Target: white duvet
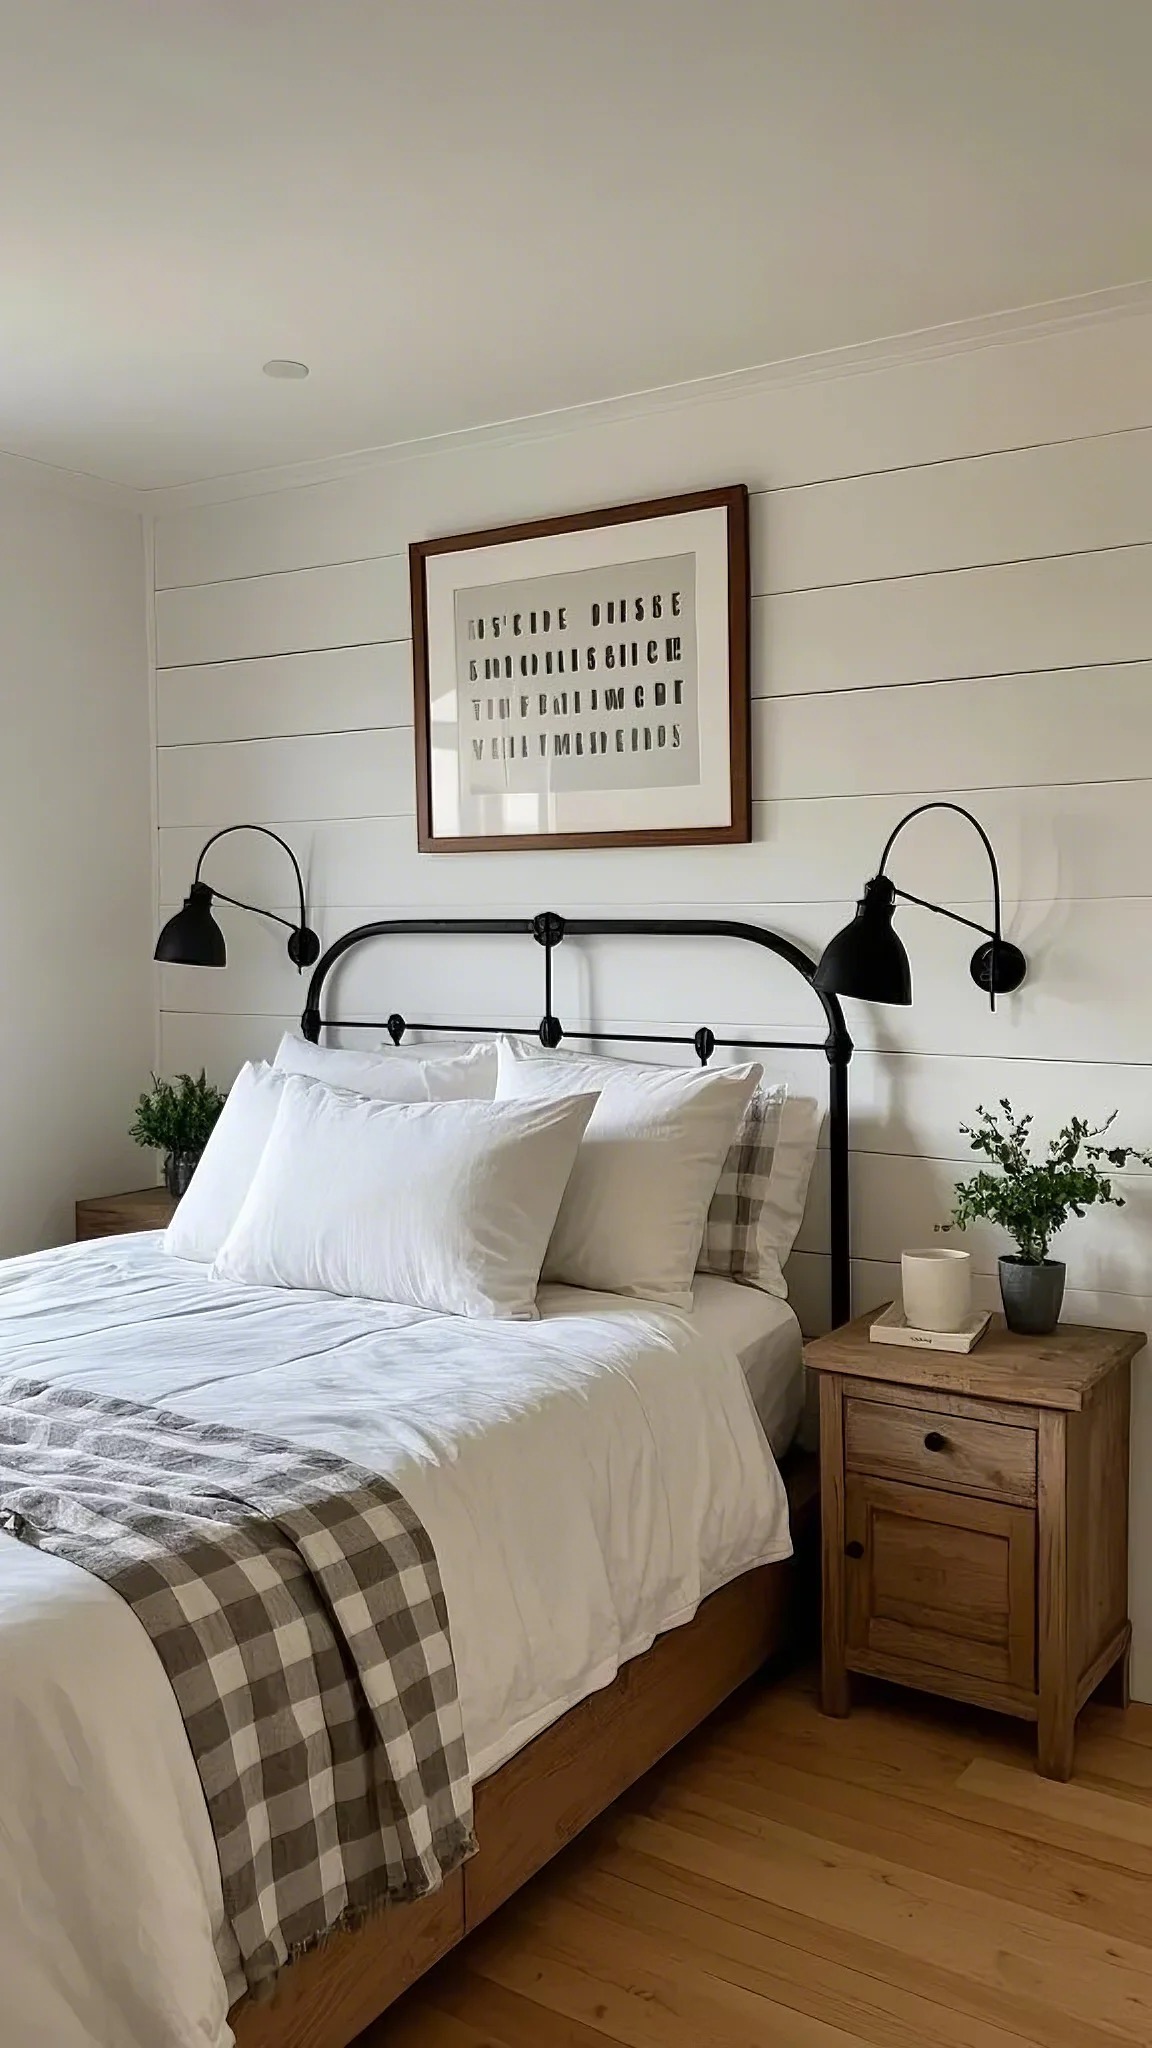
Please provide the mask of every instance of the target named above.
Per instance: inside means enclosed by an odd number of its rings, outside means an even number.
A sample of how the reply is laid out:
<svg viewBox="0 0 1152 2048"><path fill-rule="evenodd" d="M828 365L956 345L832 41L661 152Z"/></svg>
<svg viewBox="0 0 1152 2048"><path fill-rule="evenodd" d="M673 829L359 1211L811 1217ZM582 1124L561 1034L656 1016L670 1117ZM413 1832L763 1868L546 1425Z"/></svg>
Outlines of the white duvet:
<svg viewBox="0 0 1152 2048"><path fill-rule="evenodd" d="M327 1448L389 1475L423 1519L437 1552L447 1597L473 1778L486 1775L724 1582L790 1552L785 1494L735 1354L704 1342L682 1313L559 1288L542 1290L540 1322L490 1324L320 1295L224 1288L143 1236L99 1241L0 1265L0 1373L61 1379ZM213 1842L178 1710L153 1649L129 1609L100 1581L0 1534L0 2044L8 2048L228 2048L227 2010L241 1986L231 1968Z"/></svg>

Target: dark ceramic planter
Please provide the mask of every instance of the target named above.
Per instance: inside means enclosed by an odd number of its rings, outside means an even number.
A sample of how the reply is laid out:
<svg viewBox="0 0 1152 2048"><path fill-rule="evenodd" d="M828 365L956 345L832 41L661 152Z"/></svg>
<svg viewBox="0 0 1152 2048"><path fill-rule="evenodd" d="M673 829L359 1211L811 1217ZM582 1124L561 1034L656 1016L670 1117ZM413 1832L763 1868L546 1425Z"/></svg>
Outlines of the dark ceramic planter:
<svg viewBox="0 0 1152 2048"><path fill-rule="evenodd" d="M200 1154L182 1154L170 1153L164 1159L164 1184L168 1193L178 1199L184 1195L190 1183L199 1159Z"/></svg>
<svg viewBox="0 0 1152 2048"><path fill-rule="evenodd" d="M1013 1254L999 1258L999 1279L1006 1323L1009 1329L1019 1334L1046 1335L1052 1332L1058 1323L1065 1288L1066 1268L1063 1262L1047 1260L1039 1264L1024 1262Z"/></svg>

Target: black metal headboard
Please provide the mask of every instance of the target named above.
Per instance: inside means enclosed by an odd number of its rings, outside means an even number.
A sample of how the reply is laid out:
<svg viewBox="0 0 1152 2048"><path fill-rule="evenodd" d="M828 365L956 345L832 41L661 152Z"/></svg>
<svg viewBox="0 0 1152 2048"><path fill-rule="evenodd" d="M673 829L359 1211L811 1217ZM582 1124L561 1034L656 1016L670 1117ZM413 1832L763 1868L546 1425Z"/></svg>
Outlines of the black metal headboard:
<svg viewBox="0 0 1152 2048"><path fill-rule="evenodd" d="M691 1046L704 1064L718 1046L755 1050L824 1050L829 1068L830 1234L831 1273L830 1304L833 1327L847 1320L851 1313L850 1229L848 1169L848 1067L853 1047L838 999L812 985L816 963L790 940L762 926L738 921L689 918L565 918L552 911L530 918L413 918L380 920L354 928L335 941L320 958L311 977L301 1023L305 1038L317 1043L321 1030L337 1024L350 1029L385 1029L397 1045L405 1032L524 1031L523 1024L473 1026L462 1023L422 1023L394 1012L384 1020L336 1019L322 1015L321 998L327 977L350 950L368 941L392 936L431 935L529 936L542 947L544 955L544 1015L534 1029L545 1046L556 1047L565 1035L592 1042L625 1042ZM827 1032L823 1040L719 1038L705 1025L689 1036L631 1030L618 1032L564 1027L552 1010L552 955L565 937L613 937L728 938L754 944L782 959L802 977L823 1009Z"/></svg>

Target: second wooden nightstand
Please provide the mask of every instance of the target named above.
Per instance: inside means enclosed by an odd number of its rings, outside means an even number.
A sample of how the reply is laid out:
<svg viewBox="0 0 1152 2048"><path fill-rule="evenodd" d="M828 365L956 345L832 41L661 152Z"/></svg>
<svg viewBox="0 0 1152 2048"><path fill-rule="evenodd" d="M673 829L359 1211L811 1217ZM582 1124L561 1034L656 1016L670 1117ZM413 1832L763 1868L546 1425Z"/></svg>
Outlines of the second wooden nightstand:
<svg viewBox="0 0 1152 2048"><path fill-rule="evenodd" d="M175 1199L162 1187L158 1186L112 1196L77 1201L75 1212L77 1241L107 1236L167 1228L176 1207Z"/></svg>
<svg viewBox="0 0 1152 2048"><path fill-rule="evenodd" d="M996 1316L982 1343L967 1355L875 1345L868 1336L875 1310L806 1348L806 1363L820 1375L823 1554L823 1700L827 1713L848 1713L850 1672L867 1673L1037 1721L1039 1771L1060 1780L1071 1775L1076 1714L1111 1670L1125 1699L1131 1630L1127 1608L1129 1364L1145 1340L1143 1334L1063 1325L1047 1338L1015 1337Z"/></svg>

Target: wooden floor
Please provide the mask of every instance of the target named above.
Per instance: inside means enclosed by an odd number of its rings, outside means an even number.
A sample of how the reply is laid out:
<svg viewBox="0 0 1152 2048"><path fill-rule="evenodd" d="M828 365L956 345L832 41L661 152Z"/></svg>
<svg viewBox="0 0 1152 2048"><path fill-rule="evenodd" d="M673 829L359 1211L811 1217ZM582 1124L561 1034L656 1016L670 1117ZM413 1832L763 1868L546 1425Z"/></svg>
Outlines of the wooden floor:
<svg viewBox="0 0 1152 2048"><path fill-rule="evenodd" d="M1152 1708L1086 1710L1073 1782L1061 1786L1035 1777L1026 1727L879 1687L861 1686L862 1701L846 1723L821 1718L810 1678L743 1693L367 2034L360 2048L723 2048L1020 2048L1111 2048L1152 2039Z"/></svg>

